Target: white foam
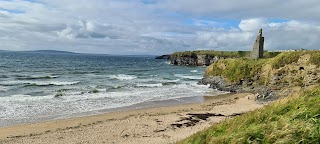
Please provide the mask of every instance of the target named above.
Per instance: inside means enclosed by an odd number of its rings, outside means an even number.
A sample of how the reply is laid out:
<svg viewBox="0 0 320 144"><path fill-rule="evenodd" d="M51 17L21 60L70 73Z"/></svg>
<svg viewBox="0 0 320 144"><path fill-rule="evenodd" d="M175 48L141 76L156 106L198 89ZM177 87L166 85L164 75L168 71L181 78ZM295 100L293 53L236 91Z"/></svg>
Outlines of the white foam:
<svg viewBox="0 0 320 144"><path fill-rule="evenodd" d="M138 84L135 86L140 87L151 87L152 88L157 87L161 87L164 85L162 83L159 83L155 84Z"/></svg>
<svg viewBox="0 0 320 144"><path fill-rule="evenodd" d="M27 84L40 86L44 86L53 85L59 86L74 85L80 83L79 81L69 82L56 81L52 81L50 82L28 82L24 84Z"/></svg>
<svg viewBox="0 0 320 144"><path fill-rule="evenodd" d="M108 77L113 79L124 80L132 80L137 78L137 77L133 75L119 74L117 75L109 75Z"/></svg>
<svg viewBox="0 0 320 144"><path fill-rule="evenodd" d="M202 79L202 76L189 75L181 74L174 74L175 78L176 77L187 79L194 80L198 80Z"/></svg>
<svg viewBox="0 0 320 144"><path fill-rule="evenodd" d="M7 87L1 86L0 87L0 92L4 92L8 90Z"/></svg>
<svg viewBox="0 0 320 144"><path fill-rule="evenodd" d="M193 73L197 73L199 71L197 70L192 70L189 72Z"/></svg>
<svg viewBox="0 0 320 144"><path fill-rule="evenodd" d="M172 62L169 61L164 62L169 65L172 65L174 65L170 63Z"/></svg>
<svg viewBox="0 0 320 144"><path fill-rule="evenodd" d="M23 84L27 82L21 81L11 80L13 81L4 81L0 83L2 85L6 85L11 86L12 85Z"/></svg>
<svg viewBox="0 0 320 144"><path fill-rule="evenodd" d="M20 101L18 102L34 101L41 101L47 99L51 99L54 97L52 96L33 96L21 94L17 94L19 95L13 95L6 97L0 97L0 100L3 102L13 102Z"/></svg>

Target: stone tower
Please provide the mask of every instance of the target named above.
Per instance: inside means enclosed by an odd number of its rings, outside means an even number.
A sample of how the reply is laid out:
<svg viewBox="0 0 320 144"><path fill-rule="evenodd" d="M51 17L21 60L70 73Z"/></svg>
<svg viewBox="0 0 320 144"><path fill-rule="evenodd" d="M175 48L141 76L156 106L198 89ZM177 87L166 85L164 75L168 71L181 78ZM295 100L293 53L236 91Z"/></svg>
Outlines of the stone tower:
<svg viewBox="0 0 320 144"><path fill-rule="evenodd" d="M262 35L262 29L260 29L260 30L257 37L255 42L253 46L253 49L251 53L251 58L254 59L258 59L263 57L264 49L264 37Z"/></svg>

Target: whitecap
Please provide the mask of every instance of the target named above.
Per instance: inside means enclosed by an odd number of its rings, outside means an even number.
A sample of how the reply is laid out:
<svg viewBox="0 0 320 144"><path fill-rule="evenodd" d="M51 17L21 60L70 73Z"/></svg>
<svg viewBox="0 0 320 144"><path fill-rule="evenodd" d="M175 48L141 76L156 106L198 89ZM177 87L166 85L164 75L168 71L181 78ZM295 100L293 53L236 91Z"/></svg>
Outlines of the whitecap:
<svg viewBox="0 0 320 144"><path fill-rule="evenodd" d="M172 62L169 61L164 62L169 65L172 65L174 65L170 63Z"/></svg>
<svg viewBox="0 0 320 144"><path fill-rule="evenodd" d="M59 77L55 75L51 75L39 76L31 75L33 76L20 77L16 79L21 80L28 80L43 79L54 79Z"/></svg>
<svg viewBox="0 0 320 144"><path fill-rule="evenodd" d="M7 88L3 86L0 86L0 92L4 92L7 91Z"/></svg>
<svg viewBox="0 0 320 144"><path fill-rule="evenodd" d="M175 78L176 77L187 79L194 80L198 80L202 79L202 76L195 76L180 74L174 74Z"/></svg>
<svg viewBox="0 0 320 144"><path fill-rule="evenodd" d="M197 70L192 70L189 72L193 73L197 73L199 71Z"/></svg>
<svg viewBox="0 0 320 144"><path fill-rule="evenodd" d="M108 76L109 78L121 80L132 80L137 78L137 76L131 75L121 74L117 74L119 75L112 75Z"/></svg>
<svg viewBox="0 0 320 144"><path fill-rule="evenodd" d="M151 87L152 88L157 87L161 87L164 85L161 83L158 83L154 84L138 84L135 86L140 87Z"/></svg>
<svg viewBox="0 0 320 144"><path fill-rule="evenodd" d="M48 86L52 85L59 86L74 85L80 83L79 81L69 82L55 81L51 81L53 82L28 82L24 83L28 85L25 86Z"/></svg>
<svg viewBox="0 0 320 144"><path fill-rule="evenodd" d="M27 101L39 101L47 99L51 99L54 97L52 96L33 96L21 94L17 94L19 95L13 95L5 97L0 97L0 100L3 102L18 101L24 102Z"/></svg>

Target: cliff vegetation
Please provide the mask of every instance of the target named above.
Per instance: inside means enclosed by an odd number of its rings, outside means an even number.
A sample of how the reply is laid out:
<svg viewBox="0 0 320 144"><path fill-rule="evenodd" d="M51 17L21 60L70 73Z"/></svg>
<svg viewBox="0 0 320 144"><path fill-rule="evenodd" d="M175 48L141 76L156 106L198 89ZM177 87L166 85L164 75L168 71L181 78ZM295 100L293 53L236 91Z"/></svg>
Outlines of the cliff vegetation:
<svg viewBox="0 0 320 144"><path fill-rule="evenodd" d="M221 77L225 80L231 82L237 83L246 82L253 82L253 85L259 85L263 84L267 86L279 86L277 85L285 86L283 85L292 86L299 86L306 85L314 83L319 82L320 62L320 51L298 51L296 52L284 52L272 58L268 58L260 59L255 60L246 58L234 59L228 59L220 60L214 63L208 67L205 73L205 77L213 77L217 76Z"/></svg>

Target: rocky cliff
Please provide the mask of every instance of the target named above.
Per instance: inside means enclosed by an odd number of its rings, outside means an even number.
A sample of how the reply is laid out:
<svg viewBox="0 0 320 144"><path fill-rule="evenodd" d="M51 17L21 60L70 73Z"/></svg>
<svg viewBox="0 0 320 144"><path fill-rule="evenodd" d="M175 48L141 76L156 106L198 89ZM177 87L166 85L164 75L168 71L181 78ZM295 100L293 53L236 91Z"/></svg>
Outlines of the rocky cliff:
<svg viewBox="0 0 320 144"><path fill-rule="evenodd" d="M300 51L298 52L288 52L282 53L277 56L273 58L265 59L261 59L255 60L243 58L237 59L230 59L220 60L213 64L208 67L206 71L205 76L199 83L202 84L210 84L212 88L214 88L225 91L238 92L246 91L247 92L254 92L259 93L259 96L264 97L271 97L277 93L277 95L285 88L300 87L304 87L320 83L320 51Z"/></svg>
<svg viewBox="0 0 320 144"><path fill-rule="evenodd" d="M192 51L180 52L176 52L170 55L165 55L157 57L155 58L158 59L166 59L173 65L181 65L200 66L208 66L211 64L223 59L235 58L239 58L250 57L251 52L247 51L221 51L205 50L201 50L199 51ZM265 52L264 54L266 59L267 58L274 57L280 53L276 52Z"/></svg>
<svg viewBox="0 0 320 144"><path fill-rule="evenodd" d="M213 63L219 60L224 59L226 58L217 56L203 55L195 55L193 56L174 56L169 58L170 63L174 65L184 65L201 66L208 66Z"/></svg>
<svg viewBox="0 0 320 144"><path fill-rule="evenodd" d="M227 51L214 51L204 50L202 51L195 51L189 52L191 51L183 52L178 52L171 54L169 60L171 64L176 65L183 65L202 66L208 66L213 63L219 60L229 58L237 58L249 56L250 52L244 51L231 52Z"/></svg>
<svg viewBox="0 0 320 144"><path fill-rule="evenodd" d="M170 59L170 55L169 54L167 55L156 56L155 59L163 59L167 60Z"/></svg>

